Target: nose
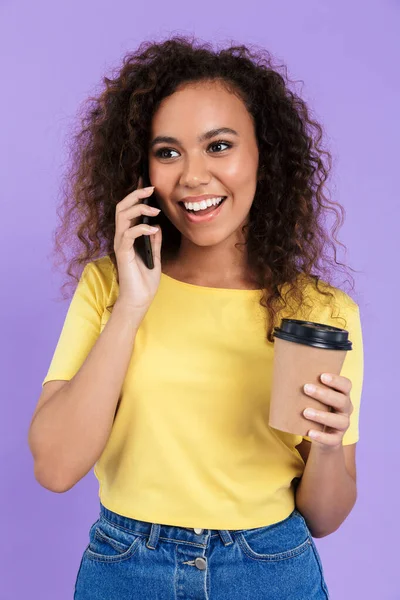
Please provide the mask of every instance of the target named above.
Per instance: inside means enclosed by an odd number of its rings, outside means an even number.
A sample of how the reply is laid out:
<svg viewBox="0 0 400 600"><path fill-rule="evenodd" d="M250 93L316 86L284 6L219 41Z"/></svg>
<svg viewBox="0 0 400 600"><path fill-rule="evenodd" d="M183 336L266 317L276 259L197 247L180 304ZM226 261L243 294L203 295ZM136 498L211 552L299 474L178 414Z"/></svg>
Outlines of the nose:
<svg viewBox="0 0 400 600"><path fill-rule="evenodd" d="M182 187L186 187L195 188L201 185L207 185L210 180L210 175L203 160L200 158L193 158L186 161L182 174L181 174L179 182Z"/></svg>

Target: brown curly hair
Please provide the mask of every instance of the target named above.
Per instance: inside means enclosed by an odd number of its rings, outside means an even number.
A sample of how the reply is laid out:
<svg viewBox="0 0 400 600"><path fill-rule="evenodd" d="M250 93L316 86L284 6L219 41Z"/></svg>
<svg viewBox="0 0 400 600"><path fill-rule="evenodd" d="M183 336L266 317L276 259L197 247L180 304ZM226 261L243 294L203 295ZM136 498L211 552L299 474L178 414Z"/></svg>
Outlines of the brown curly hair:
<svg viewBox="0 0 400 600"><path fill-rule="evenodd" d="M205 81L219 81L241 98L254 120L259 153L259 165L256 190L248 221L246 240L249 264L253 266L260 287L264 292L261 303L269 313L268 341L273 342L273 330L278 312L287 306L288 297L294 298L300 306L305 304L304 289L311 281L320 294L334 298L329 282L331 261L326 252L326 246L333 247L335 264L345 266L336 260L336 247L325 231L322 223L329 209L335 214L333 240L345 248L334 236L343 222L344 210L341 205L326 198L323 190L332 165L331 153L321 148L322 127L310 117L310 112L305 102L288 88L287 67L274 66L271 56L266 50L240 45L214 50L209 43L201 43L186 36L176 36L159 43L143 42L136 51L126 55L114 78L103 77L105 88L95 97L89 97L83 106L79 130L72 133L71 159L63 181L61 206L57 211L61 224L55 234L55 255L66 259L62 244L74 253L68 265L67 274L77 282L86 263L105 254L110 256L118 282L118 272L114 250L116 204L137 187L142 165L148 154L149 135L152 118L162 100L186 82ZM163 231L162 256L172 256L179 247L181 234L162 212L157 219Z"/></svg>

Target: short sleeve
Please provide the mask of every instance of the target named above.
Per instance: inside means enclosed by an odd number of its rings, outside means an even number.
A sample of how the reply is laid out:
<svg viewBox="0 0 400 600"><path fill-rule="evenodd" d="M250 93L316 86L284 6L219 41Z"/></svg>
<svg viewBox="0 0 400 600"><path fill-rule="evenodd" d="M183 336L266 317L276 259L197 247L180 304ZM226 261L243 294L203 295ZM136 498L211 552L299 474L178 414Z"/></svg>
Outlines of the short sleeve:
<svg viewBox="0 0 400 600"><path fill-rule="evenodd" d="M342 445L349 445L355 443L359 440L359 427L360 409L364 370L363 340L359 306L354 303L348 310L345 317L347 321L346 329L349 333L349 339L352 343L352 350L347 352L340 375L348 378L352 383L352 388L350 393L350 397L353 407L353 411L350 417L350 424L348 429L343 436ZM304 440L313 441L307 436L302 436Z"/></svg>
<svg viewBox="0 0 400 600"><path fill-rule="evenodd" d="M100 334L102 315L107 303L107 285L102 271L94 260L85 266L69 306L59 338L46 376L42 383L42 387L48 380L70 380L79 370Z"/></svg>

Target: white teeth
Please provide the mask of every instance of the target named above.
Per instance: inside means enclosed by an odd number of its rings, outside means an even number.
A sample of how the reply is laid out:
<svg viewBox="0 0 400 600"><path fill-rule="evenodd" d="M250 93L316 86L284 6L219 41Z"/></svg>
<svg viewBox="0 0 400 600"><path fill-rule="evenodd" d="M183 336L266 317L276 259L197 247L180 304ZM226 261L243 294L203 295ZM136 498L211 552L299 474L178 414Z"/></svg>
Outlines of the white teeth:
<svg viewBox="0 0 400 600"><path fill-rule="evenodd" d="M193 203L189 202L189 203L184 202L184 205L187 210L192 210L196 211L203 210L213 205L218 205L222 201L224 197L215 197L217 198L211 198L206 200L202 200L199 204L198 202Z"/></svg>

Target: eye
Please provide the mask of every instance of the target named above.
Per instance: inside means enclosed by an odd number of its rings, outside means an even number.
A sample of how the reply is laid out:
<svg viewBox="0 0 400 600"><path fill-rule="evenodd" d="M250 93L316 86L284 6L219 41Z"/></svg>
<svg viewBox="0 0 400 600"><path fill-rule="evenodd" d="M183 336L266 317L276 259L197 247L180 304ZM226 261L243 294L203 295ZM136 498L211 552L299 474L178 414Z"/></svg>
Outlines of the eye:
<svg viewBox="0 0 400 600"><path fill-rule="evenodd" d="M168 158L168 157L161 155L165 152L173 152L173 150L168 148L162 148L155 152L155 156L161 158Z"/></svg>
<svg viewBox="0 0 400 600"><path fill-rule="evenodd" d="M162 154L164 153L173 152L177 152L173 150L170 148L164 147L162 148L161 148L155 152L155 156L159 158L165 159L169 158L166 156ZM232 145L232 144L222 141L218 141L211 143L208 148L224 145L231 149Z"/></svg>
<svg viewBox="0 0 400 600"><path fill-rule="evenodd" d="M232 147L232 144L221 141L216 141L218 142L213 142L209 147L221 146L222 145L228 146L228 148Z"/></svg>

